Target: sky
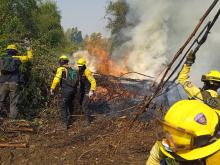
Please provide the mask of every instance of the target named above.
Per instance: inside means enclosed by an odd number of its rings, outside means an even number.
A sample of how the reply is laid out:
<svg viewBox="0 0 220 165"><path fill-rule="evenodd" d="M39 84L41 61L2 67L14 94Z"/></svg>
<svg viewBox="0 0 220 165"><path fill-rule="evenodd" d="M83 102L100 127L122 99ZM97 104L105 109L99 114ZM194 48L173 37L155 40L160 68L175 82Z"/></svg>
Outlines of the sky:
<svg viewBox="0 0 220 165"><path fill-rule="evenodd" d="M106 24L106 20L104 19L105 13L105 9L109 0L55 0L61 13L62 19L61 18L61 23L65 31L68 27L69 28L77 26L79 30L81 30L84 37L86 34L90 34L94 32L101 32L105 37L109 36L109 31L105 28Z"/></svg>

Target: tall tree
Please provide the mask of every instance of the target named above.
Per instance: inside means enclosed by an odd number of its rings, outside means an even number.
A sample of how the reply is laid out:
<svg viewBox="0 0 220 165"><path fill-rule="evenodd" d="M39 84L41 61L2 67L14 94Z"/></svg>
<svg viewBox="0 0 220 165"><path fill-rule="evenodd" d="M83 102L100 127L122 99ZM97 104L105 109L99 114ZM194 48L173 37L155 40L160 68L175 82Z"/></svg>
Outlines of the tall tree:
<svg viewBox="0 0 220 165"><path fill-rule="evenodd" d="M55 3L51 1L46 1L48 2L40 3L39 4L39 8L33 13L35 21L39 30L39 37L41 42L48 45L48 46L55 47L59 45L59 43L61 43L64 37L64 33L61 24L61 17L56 4Z"/></svg>
<svg viewBox="0 0 220 165"><path fill-rule="evenodd" d="M32 38L37 36L38 31L35 23L34 22L32 15L32 11L36 10L37 8L37 4L35 0L21 0L23 1L17 0L0 0L0 20L1 24L0 28L1 36L1 43L5 41L5 42L9 42L15 40L27 38Z"/></svg>
<svg viewBox="0 0 220 165"><path fill-rule="evenodd" d="M110 1L108 5L107 4L106 13L106 17L108 21L107 26L107 28L111 30L111 36L113 45L111 46L115 47L121 44L124 40L120 33L122 29L127 27L130 24L128 24L126 19L126 15L129 9L129 8L125 0L119 0L115 1Z"/></svg>

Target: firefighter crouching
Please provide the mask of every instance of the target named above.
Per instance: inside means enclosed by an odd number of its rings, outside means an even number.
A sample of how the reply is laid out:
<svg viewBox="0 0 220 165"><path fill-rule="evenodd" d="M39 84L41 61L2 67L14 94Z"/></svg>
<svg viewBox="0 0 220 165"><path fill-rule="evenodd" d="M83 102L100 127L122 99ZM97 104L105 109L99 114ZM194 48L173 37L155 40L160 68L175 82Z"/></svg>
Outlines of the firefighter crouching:
<svg viewBox="0 0 220 165"><path fill-rule="evenodd" d="M3 109L4 109L7 98L9 95L10 105L10 109L8 117L14 119L17 117L18 111L18 105L20 92L21 78L20 67L22 63L25 63L31 60L33 56L32 55L32 50L29 48L27 48L27 55L18 56L18 50L16 46L17 45L12 44L7 46L7 54L0 57L0 72L1 70L0 79L0 113L2 113Z"/></svg>
<svg viewBox="0 0 220 165"><path fill-rule="evenodd" d="M189 79L190 68L191 66L195 61L195 54L192 52L190 52L187 57L186 61L178 77L178 81L183 87L187 94L190 100L191 99L196 99L202 101L213 108L218 109L220 109L220 97L217 92L217 91L220 86L220 72L215 70L212 70L208 73L202 76L201 81L205 82L204 83L204 85L201 89L194 85Z"/></svg>
<svg viewBox="0 0 220 165"><path fill-rule="evenodd" d="M96 81L91 72L86 66L86 60L83 58L79 58L81 59L78 59L77 63L79 70L79 75L80 93L80 99L79 97L80 104L83 110L85 117L85 126L88 126L91 122L92 121L91 112L88 106L89 102L93 99L95 95L94 93L96 89Z"/></svg>
<svg viewBox="0 0 220 165"><path fill-rule="evenodd" d="M218 165L220 161L220 122L219 118L220 112L212 108L200 101L196 100L183 100L174 104L167 112L163 120L159 120L159 124L162 128L158 128L157 135L158 133L158 140L151 149L149 157L146 164L149 165L179 165L183 164L196 165Z"/></svg>
<svg viewBox="0 0 220 165"><path fill-rule="evenodd" d="M60 65L57 69L57 71L52 83L50 90L51 95L55 94L54 93L54 91L58 84L60 85L61 89L62 96L60 104L60 106L61 124L61 129L67 129L70 121L70 118L73 112L73 102L77 87L78 81L78 72L74 69L69 66L69 60L67 56L66 55L62 55L59 59L59 65Z"/></svg>

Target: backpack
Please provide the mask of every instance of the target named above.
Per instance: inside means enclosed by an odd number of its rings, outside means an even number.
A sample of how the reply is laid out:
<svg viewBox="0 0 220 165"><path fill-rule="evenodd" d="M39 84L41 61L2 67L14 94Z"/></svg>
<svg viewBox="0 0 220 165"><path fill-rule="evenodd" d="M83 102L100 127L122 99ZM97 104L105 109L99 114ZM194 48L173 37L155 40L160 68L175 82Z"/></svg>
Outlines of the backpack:
<svg viewBox="0 0 220 165"><path fill-rule="evenodd" d="M73 87L73 88L77 87L77 86L79 82L79 75L78 71L70 67L71 68L66 68L64 72L63 73L62 78L63 82L61 83L64 83L68 85L69 86Z"/></svg>
<svg viewBox="0 0 220 165"><path fill-rule="evenodd" d="M220 110L220 96L216 97L212 97L210 93L208 91L204 90L202 90L201 93L205 104L206 104L212 108L219 110Z"/></svg>
<svg viewBox="0 0 220 165"><path fill-rule="evenodd" d="M15 72L19 70L19 67L21 63L19 60L19 59L14 58L9 56L2 56L4 57L0 57L0 67L1 73L6 74L14 73Z"/></svg>

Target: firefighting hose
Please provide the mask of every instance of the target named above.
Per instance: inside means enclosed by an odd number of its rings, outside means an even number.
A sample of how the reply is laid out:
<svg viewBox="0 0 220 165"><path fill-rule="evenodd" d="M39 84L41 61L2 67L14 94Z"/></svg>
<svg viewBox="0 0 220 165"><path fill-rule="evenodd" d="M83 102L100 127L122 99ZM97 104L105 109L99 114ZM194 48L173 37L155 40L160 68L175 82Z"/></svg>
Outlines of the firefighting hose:
<svg viewBox="0 0 220 165"><path fill-rule="evenodd" d="M131 128L133 124L137 119L137 118L145 112L153 100L158 97L158 96L161 92L163 89L165 85L174 74L179 67L180 65L177 65L176 67L166 80L164 79L166 78L174 63L177 61L184 50L196 34L199 29L204 21L210 13L214 7L215 7L219 0L214 0L214 1L211 5L206 11L199 21L195 28L191 34L187 39L181 48L178 50L173 59L168 65L160 81L152 95L149 97L145 97L142 107L141 106L140 111L138 111L134 118L131 122L130 127ZM200 44L197 37L197 40L199 42L194 41L193 44L198 43L197 47L194 50L195 54L197 52L201 45L205 42L209 32L216 21L220 13L219 9L218 11L214 18L212 22L208 23L207 27L204 29L207 29L204 35L201 39L200 42L201 42ZM186 52L184 56L181 60L180 59L181 64L185 58L187 54Z"/></svg>

